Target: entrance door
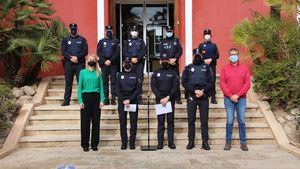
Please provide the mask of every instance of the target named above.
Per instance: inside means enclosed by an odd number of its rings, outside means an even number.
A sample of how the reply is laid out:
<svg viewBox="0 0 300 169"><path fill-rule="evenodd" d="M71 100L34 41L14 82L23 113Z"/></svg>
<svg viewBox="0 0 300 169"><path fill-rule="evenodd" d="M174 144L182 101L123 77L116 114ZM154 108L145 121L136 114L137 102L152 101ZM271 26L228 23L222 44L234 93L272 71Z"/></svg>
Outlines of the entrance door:
<svg viewBox="0 0 300 169"><path fill-rule="evenodd" d="M146 57L145 72L152 72L159 68L159 54L158 47L161 40L165 37L166 31L165 27L169 25L173 26L173 10L173 4L170 4L166 1L151 3L147 3L148 1L138 4L134 4L127 1L122 1L116 4L116 34L118 39L120 39L120 45L123 46L123 44L130 36L130 28L134 25L138 25L139 29L139 37L143 39L147 46L148 51ZM122 57L122 53L120 56Z"/></svg>

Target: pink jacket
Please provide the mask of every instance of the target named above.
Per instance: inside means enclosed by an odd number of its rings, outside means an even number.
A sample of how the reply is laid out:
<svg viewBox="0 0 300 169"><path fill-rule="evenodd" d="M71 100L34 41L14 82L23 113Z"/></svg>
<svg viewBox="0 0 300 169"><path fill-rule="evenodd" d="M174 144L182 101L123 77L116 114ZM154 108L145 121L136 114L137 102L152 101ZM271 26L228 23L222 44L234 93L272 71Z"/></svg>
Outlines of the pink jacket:
<svg viewBox="0 0 300 169"><path fill-rule="evenodd" d="M220 85L222 92L223 90L224 95L230 98L233 95L237 95L240 97L246 97L246 95L248 91L250 88L250 74L249 70L246 66L239 63L237 66L235 66L231 64L229 64L223 67L220 73Z"/></svg>

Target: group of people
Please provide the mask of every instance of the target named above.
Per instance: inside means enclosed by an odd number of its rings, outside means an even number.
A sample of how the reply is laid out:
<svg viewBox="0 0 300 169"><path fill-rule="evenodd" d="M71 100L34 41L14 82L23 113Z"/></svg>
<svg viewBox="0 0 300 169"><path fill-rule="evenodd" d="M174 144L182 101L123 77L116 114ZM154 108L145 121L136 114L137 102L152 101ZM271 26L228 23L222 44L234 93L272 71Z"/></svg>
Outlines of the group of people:
<svg viewBox="0 0 300 169"><path fill-rule="evenodd" d="M112 26L105 26L105 37L98 42L97 49L97 54L88 54L88 46L86 40L78 34L77 24L73 23L69 25L71 34L62 41L62 51L66 83L63 106L69 106L70 100L74 75L75 75L78 82L78 100L81 110L81 145L84 151L89 151L90 125L92 121L91 147L94 152L98 150L99 139L100 109L105 105L115 105L118 97L118 107L121 139L122 143L121 148L123 150L127 149L128 140L127 129L127 113L129 113L130 119L130 128L129 145L130 149L135 149L135 143L137 131L138 111L138 105L141 104L144 67L147 50L144 41L140 38L137 25L132 27L130 33L130 38L124 43L122 56L122 61L123 71L118 72L118 66L120 55L120 51L119 40L114 37ZM200 112L201 126L202 148L205 150L210 150L208 129L209 107L209 98L211 97L211 104L217 104L216 95L216 67L219 56L217 45L211 42L212 34L210 29L205 29L203 34L204 42L200 44L197 48L193 50L193 62L185 67L182 73L181 83L185 90L185 94L187 101L188 129L188 141L187 149L194 149L196 112L199 107ZM157 131L157 149L163 149L164 144L165 118L167 120L168 147L171 149L177 149L174 140L174 125L175 103L182 104L181 99L179 70L178 61L182 54L182 48L179 39L174 37L174 31L170 26L166 26L166 38L161 41L159 46L160 60L160 68L153 73L150 81L151 89L155 96L155 103L164 106L170 103L173 111L166 114L157 115L158 124ZM245 115L246 105L246 94L250 87L250 74L247 67L239 63L239 51L235 48L229 49L229 56L230 64L223 67L220 73L220 86L224 94L224 102L227 116L226 129L226 142L224 150L230 150L231 146L234 117L235 111L237 111L241 148L244 152L248 150L246 143ZM136 105L136 111L125 111L125 107L130 107L130 105Z"/></svg>

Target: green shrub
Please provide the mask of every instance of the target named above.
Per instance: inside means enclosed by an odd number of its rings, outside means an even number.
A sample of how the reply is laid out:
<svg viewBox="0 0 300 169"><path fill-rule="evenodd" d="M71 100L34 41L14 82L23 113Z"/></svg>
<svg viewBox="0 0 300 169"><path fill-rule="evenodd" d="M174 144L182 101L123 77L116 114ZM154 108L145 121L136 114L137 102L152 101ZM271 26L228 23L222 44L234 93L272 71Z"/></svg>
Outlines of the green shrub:
<svg viewBox="0 0 300 169"><path fill-rule="evenodd" d="M296 59L284 59L279 62L272 60L268 60L261 65L257 67L255 75L255 84L254 88L256 92L264 93L265 95L269 97L272 105L279 105L284 108L288 109L296 107L300 105L300 75L299 77L300 69L300 61Z"/></svg>
<svg viewBox="0 0 300 169"><path fill-rule="evenodd" d="M268 15L264 16L256 12L252 12L253 19L251 21L246 19L236 25L233 30L233 39L235 43L246 48L252 58L254 65L253 73L255 82L254 90L269 97L272 105L278 105L286 109L297 107L300 105L300 30L299 24L294 17L296 6L297 3L291 3L284 1L277 1L280 2L279 9L290 17L282 17L280 18ZM267 1L272 5L278 5L276 1Z"/></svg>
<svg viewBox="0 0 300 169"><path fill-rule="evenodd" d="M21 106L17 102L16 104L16 99L12 93L11 89L8 86L4 85L0 85L0 130L6 129L10 127L11 127L10 121L12 121L14 117L16 117L17 114Z"/></svg>

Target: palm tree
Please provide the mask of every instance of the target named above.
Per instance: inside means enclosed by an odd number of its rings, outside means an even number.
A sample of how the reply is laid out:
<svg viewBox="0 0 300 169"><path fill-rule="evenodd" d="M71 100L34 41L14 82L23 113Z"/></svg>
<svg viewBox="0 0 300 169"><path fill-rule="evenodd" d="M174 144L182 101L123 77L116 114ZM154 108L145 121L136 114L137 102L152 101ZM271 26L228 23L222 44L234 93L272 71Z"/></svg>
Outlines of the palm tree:
<svg viewBox="0 0 300 169"><path fill-rule="evenodd" d="M14 86L21 86L29 83L36 78L39 71L48 71L51 67L51 62L57 62L58 60L59 49L61 40L66 33L64 25L56 18L52 20L51 16L55 11L50 7L53 5L46 0L0 0L0 60L4 63L5 69L5 80Z"/></svg>

